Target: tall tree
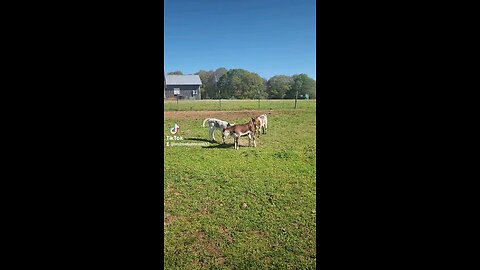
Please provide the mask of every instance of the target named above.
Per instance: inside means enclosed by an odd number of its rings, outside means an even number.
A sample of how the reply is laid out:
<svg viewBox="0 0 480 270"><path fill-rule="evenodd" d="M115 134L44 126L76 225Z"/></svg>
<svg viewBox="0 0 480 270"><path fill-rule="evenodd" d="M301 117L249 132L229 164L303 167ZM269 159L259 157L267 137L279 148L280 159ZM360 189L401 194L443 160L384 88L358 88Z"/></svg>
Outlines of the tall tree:
<svg viewBox="0 0 480 270"><path fill-rule="evenodd" d="M261 95L265 93L265 89L264 85L263 80L258 74L249 72L249 71L241 69L231 69L218 80L217 86L220 90L221 94L221 98L252 99L257 98L259 93Z"/></svg>
<svg viewBox="0 0 480 270"><path fill-rule="evenodd" d="M219 90L218 85L218 83L221 77L226 74L228 70L226 68L222 67L220 68L218 68L214 71L212 73L211 89L210 90L212 94L212 96L219 100L220 97L218 91Z"/></svg>
<svg viewBox="0 0 480 270"><path fill-rule="evenodd" d="M316 99L316 93L317 95L316 86L316 81L315 79L314 84L312 90L309 95L311 99Z"/></svg>
<svg viewBox="0 0 480 270"><path fill-rule="evenodd" d="M295 96L298 90L298 96L299 98L303 98L307 94L312 97L316 97L316 85L315 80L314 80L307 75L305 74L299 74L291 76L293 80L291 89L287 92L285 97L288 98L295 98Z"/></svg>
<svg viewBox="0 0 480 270"><path fill-rule="evenodd" d="M227 73L227 69L226 69L222 67L215 70L216 71L211 70L209 71L201 70L194 74L201 76L200 77L200 78L202 82L202 98L209 99L214 99L218 98L218 92L217 83L222 76Z"/></svg>
<svg viewBox="0 0 480 270"><path fill-rule="evenodd" d="M291 90L293 82L293 78L289 76L283 75L277 75L270 78L270 79L267 84L267 89L268 95L270 99L283 99L287 93Z"/></svg>
<svg viewBox="0 0 480 270"><path fill-rule="evenodd" d="M221 68L217 68L213 73L215 79L215 83L217 83L222 76L226 74L228 70L226 68L222 67Z"/></svg>
<svg viewBox="0 0 480 270"><path fill-rule="evenodd" d="M213 71L207 71L201 70L196 73L195 74L195 75L199 75L200 79L201 79L202 85L201 89L202 99L208 99L213 97L211 89L212 88L214 87L214 83L212 86L213 78Z"/></svg>

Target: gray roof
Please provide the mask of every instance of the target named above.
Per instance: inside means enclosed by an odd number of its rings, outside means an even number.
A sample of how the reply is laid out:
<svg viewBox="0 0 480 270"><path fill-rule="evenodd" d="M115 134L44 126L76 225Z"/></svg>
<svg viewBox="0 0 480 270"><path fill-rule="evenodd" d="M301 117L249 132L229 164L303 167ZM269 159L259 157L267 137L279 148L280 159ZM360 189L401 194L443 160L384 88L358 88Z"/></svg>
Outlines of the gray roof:
<svg viewBox="0 0 480 270"><path fill-rule="evenodd" d="M169 85L201 85L202 83L200 79L199 75L166 75L166 84Z"/></svg>

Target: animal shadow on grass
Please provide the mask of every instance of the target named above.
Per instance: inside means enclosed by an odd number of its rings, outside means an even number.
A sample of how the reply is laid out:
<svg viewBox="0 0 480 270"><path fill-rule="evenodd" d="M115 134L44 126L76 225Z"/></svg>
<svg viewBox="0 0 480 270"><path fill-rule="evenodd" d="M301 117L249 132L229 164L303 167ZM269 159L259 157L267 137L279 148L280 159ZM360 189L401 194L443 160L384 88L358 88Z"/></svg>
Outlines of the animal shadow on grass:
<svg viewBox="0 0 480 270"><path fill-rule="evenodd" d="M202 146L202 148L234 148L234 144L224 143L226 144L221 143L220 144L208 146Z"/></svg>
<svg viewBox="0 0 480 270"><path fill-rule="evenodd" d="M207 146L202 146L202 148L229 148L234 147L234 144L230 144L226 143L224 144L220 142L215 141L215 142L210 141L209 139L199 138L185 138L183 139L188 140L199 141L208 142L213 145Z"/></svg>
<svg viewBox="0 0 480 270"><path fill-rule="evenodd" d="M201 138L184 138L184 140L188 140L199 141L207 142L211 142L210 140Z"/></svg>

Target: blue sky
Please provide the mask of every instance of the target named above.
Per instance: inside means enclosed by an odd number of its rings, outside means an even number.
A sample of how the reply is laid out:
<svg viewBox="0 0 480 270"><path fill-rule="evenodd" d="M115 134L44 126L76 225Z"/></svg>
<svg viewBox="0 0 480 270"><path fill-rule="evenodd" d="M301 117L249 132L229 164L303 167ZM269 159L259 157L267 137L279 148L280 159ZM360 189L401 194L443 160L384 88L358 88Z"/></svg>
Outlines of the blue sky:
<svg viewBox="0 0 480 270"><path fill-rule="evenodd" d="M228 69L241 68L254 72L267 79L275 75L290 75L304 73L316 80L316 25L315 0L173 0L165 0L164 18L165 22L164 41L164 68L166 72L180 70L185 74L192 74L200 70L213 70L223 66Z"/></svg>

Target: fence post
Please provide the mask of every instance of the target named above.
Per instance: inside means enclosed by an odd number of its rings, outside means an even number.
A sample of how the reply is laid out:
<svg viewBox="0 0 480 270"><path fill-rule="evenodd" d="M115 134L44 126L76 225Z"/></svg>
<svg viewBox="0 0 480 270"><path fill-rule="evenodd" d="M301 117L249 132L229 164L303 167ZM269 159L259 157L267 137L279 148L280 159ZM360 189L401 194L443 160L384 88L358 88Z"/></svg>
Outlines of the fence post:
<svg viewBox="0 0 480 270"><path fill-rule="evenodd" d="M258 109L260 109L260 91L258 91Z"/></svg>
<svg viewBox="0 0 480 270"><path fill-rule="evenodd" d="M297 102L298 90L297 90L295 98L295 110L297 107Z"/></svg>
<svg viewBox="0 0 480 270"><path fill-rule="evenodd" d="M222 109L221 106L221 98L220 93L220 89L219 87L218 94L219 98L220 110Z"/></svg>

